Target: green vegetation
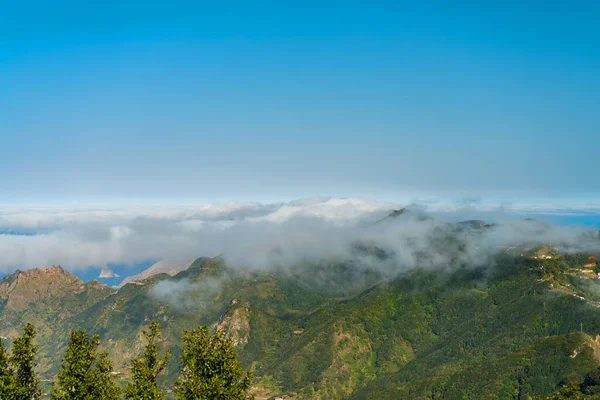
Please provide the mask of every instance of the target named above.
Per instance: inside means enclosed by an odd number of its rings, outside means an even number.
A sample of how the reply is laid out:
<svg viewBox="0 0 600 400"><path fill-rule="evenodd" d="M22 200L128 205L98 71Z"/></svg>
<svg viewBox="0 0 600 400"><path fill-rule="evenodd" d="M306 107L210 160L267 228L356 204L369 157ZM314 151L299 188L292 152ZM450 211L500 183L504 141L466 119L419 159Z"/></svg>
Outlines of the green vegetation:
<svg viewBox="0 0 600 400"><path fill-rule="evenodd" d="M161 331L160 326L157 322L153 321L147 331L142 331L143 335L147 342L144 352L144 359L139 359L133 360L131 364L132 378L132 382L127 385L125 394L125 398L129 400L136 400L140 399L147 400L159 400L164 397L164 393L157 387L157 376L164 370L167 365L170 354L167 350L163 358L159 358L159 351L158 342L161 338Z"/></svg>
<svg viewBox="0 0 600 400"><path fill-rule="evenodd" d="M226 400L241 400L254 398L249 393L251 386L251 374L243 370L235 356L232 341L225 339L222 329L211 335L205 327L201 326L197 329L184 332L183 341L184 345L181 360L183 367L175 384L175 392L179 400L221 399Z"/></svg>
<svg viewBox="0 0 600 400"><path fill-rule="evenodd" d="M15 371L13 379L12 397L16 400L30 400L39 398L41 393L38 389L39 381L35 372L35 356L39 346L32 344L36 334L33 326L28 323L24 329L23 335L15 340L12 347L12 355L9 360Z"/></svg>
<svg viewBox="0 0 600 400"><path fill-rule="evenodd" d="M9 393L11 383L12 371L9 364L9 356L2 340L0 338L0 394L5 394Z"/></svg>
<svg viewBox="0 0 600 400"><path fill-rule="evenodd" d="M570 381L554 394L546 397L537 397L533 400L556 400L571 399L600 400L600 368L595 368L588 373L583 381Z"/></svg>
<svg viewBox="0 0 600 400"><path fill-rule="evenodd" d="M34 328L31 324L27 324L24 329L23 335L14 340L12 348L12 355L9 355L0 340L0 398L5 398L13 400L30 400L39 398L41 393L38 389L39 381L35 372L35 357L37 350L37 346L32 343L36 335Z"/></svg>
<svg viewBox="0 0 600 400"><path fill-rule="evenodd" d="M222 260L202 258L177 276L158 275L115 291L101 286L74 282L64 271L52 276L53 287L65 288L56 293L46 292L43 303L52 305L53 313L40 316L38 372L43 379L54 379L58 371L57 358L64 354L70 328L82 328L100 338L107 366L114 366L114 375L130 400L143 391L152 399L191 396L192 389L211 392L211 379L203 365L222 371L236 371L229 382L251 385L242 369L252 371L252 392L259 398L281 397L301 399L522 399L561 396L573 390L582 398L597 397L595 372L600 360L600 281L585 267L589 254L562 254L550 248L534 249L515 248L502 250L483 265L461 265L453 261L444 269L417 268L392 277L357 262L301 265L264 272L229 269ZM0 280L0 313L21 327L25 318L44 308L32 297L20 304L24 288L16 299L2 296L2 284ZM387 255L372 248L357 248L356 252L374 254L383 261ZM159 356L159 346L175 355L169 364ZM3 328L0 319L0 335L14 337L13 326ZM28 279L41 288L42 273ZM193 385L194 376L205 376L199 388ZM210 349L221 348L223 353L214 359ZM159 299L154 292L157 287L166 289ZM440 246L453 239L440 235ZM0 352L0 378L3 372ZM235 350L239 364L231 355ZM541 254L552 255L540 260Z"/></svg>
<svg viewBox="0 0 600 400"><path fill-rule="evenodd" d="M198 329L184 332L183 341L185 345L181 359L183 366L175 386L176 398L185 400L204 399L244 400L255 398L250 392L251 386L251 373L244 371L236 357L232 340L225 338L222 330L218 330L215 334L210 334L205 326ZM105 352L99 352L100 340L99 335L89 336L84 330L72 331L61 368L56 380L52 386L52 400L116 400L120 398L121 391L114 378L112 365ZM39 382L34 369L37 346L32 343L36 332L31 324L27 324L23 336L14 340L11 357L0 341L0 399L29 400L40 398L41 393L37 388ZM153 321L147 331L141 332L147 342L143 359L131 360L132 379L125 391L125 400L161 400L165 392L157 387L157 376L166 368L170 354L167 350L163 358L159 358L159 342L161 338L161 329L159 324Z"/></svg>
<svg viewBox="0 0 600 400"><path fill-rule="evenodd" d="M57 380L52 388L52 400L69 400L102 399L111 400L119 398L120 390L117 386L112 375L113 368L105 352L98 353L99 335L88 336L84 330L79 330L71 333L71 337Z"/></svg>

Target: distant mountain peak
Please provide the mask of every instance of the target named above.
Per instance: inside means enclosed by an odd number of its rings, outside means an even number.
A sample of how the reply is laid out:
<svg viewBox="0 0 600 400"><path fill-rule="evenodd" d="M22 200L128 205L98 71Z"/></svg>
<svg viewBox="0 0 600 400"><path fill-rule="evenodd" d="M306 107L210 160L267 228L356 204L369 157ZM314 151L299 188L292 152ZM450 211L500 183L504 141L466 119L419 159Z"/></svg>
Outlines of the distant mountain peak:
<svg viewBox="0 0 600 400"><path fill-rule="evenodd" d="M118 287L121 287L128 283L131 283L144 280L158 274L165 273L171 276L173 276L180 272L189 268L193 261L175 262L167 260L161 260L140 273L132 276L126 277L121 283Z"/></svg>
<svg viewBox="0 0 600 400"><path fill-rule="evenodd" d="M476 228L486 228L493 227L494 225L482 220L468 220L464 221L461 221L457 223L457 225L465 227Z"/></svg>
<svg viewBox="0 0 600 400"><path fill-rule="evenodd" d="M398 220L405 219L415 219L421 221L431 220L433 218L426 214L421 210L417 208L401 208L397 209L394 209L385 217L375 222L377 224L394 220L398 217Z"/></svg>
<svg viewBox="0 0 600 400"><path fill-rule="evenodd" d="M53 266L49 267L47 266L43 268L33 268L25 271L17 270L12 274L7 275L0 281L0 285L4 280L15 280L13 279L21 280L42 279L46 278L51 279L51 278L66 277L67 279L71 279L80 280L74 275L59 265L57 266Z"/></svg>
<svg viewBox="0 0 600 400"><path fill-rule="evenodd" d="M395 209L387 216L390 217L395 217L399 216L403 214L407 211L406 208L401 208L399 209Z"/></svg>
<svg viewBox="0 0 600 400"><path fill-rule="evenodd" d="M7 302L7 307L16 310L23 309L27 303L56 297L61 297L68 293L81 293L84 289L84 282L74 275L60 266L54 266L42 268L33 268L26 271L17 270L15 273L5 276L0 282L0 299L5 299Z"/></svg>

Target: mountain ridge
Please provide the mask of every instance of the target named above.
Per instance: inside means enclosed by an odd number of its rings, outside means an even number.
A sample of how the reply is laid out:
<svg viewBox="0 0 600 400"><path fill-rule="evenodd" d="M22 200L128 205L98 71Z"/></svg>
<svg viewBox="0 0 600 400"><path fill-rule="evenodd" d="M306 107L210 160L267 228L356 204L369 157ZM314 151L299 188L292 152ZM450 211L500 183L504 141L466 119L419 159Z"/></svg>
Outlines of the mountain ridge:
<svg viewBox="0 0 600 400"><path fill-rule="evenodd" d="M178 262L166 260L162 260L155 263L143 271L135 275L125 277L122 281L118 286L120 288L128 283L132 283L137 281L141 281L151 277L151 276L163 273L173 276L180 272L189 268L193 261L185 262Z"/></svg>
<svg viewBox="0 0 600 400"><path fill-rule="evenodd" d="M583 265L590 255L553 252L541 270L535 257L543 248L499 250L491 265L455 265L444 268L417 268L391 276L382 274L359 262L302 264L263 271L237 269L218 258L199 257L185 270L171 276L163 272L113 290L94 281L84 283L60 267L15 273L0 280L0 289L18 282L51 289L48 297L30 298L28 302L15 302L12 309L0 303L0 335L14 337L24 322L33 322L39 333L41 375L50 380L57 370L71 328L100 334L103 350L107 351L122 382L129 380L129 360L140 355L142 330L154 319L162 325L165 345L174 353L173 364L159 383L165 389L171 388L176 374L177 356L181 351L181 332L201 324L216 329L221 327L234 342L242 364L254 372L256 390L265 399L276 396L300 399L470 398L491 399L502 395L519 396L547 395L560 388L562 382L581 378L598 364L598 352L593 343L600 331L600 297L596 281L584 273Z"/></svg>

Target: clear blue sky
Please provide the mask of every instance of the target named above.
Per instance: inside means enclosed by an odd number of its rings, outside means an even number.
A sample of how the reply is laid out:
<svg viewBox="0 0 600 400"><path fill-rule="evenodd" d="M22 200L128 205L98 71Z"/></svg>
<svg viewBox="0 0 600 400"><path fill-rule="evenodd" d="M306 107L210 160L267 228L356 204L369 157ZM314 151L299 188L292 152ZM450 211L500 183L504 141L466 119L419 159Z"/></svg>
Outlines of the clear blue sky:
<svg viewBox="0 0 600 400"><path fill-rule="evenodd" d="M600 190L600 3L596 1L409 2L395 1L334 2L282 1L177 2L75 1L3 2L0 14L0 203L161 201L266 200L316 195L353 196L387 199L433 196L515 200L567 198L575 202L599 202Z"/></svg>

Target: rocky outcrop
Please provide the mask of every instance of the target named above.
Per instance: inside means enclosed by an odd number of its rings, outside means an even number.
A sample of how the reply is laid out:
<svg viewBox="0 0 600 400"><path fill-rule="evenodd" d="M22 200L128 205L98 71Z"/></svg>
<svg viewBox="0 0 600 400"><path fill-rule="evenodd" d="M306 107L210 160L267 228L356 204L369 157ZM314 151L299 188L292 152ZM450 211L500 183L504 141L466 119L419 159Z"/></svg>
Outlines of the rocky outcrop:
<svg viewBox="0 0 600 400"><path fill-rule="evenodd" d="M45 300L49 300L54 297L63 297L67 294L76 294L84 291L84 282L77 277L60 266L54 266L41 269L35 268L25 271L18 270L14 273L3 278L0 282L0 298L6 302L4 309L9 310L20 311L24 309L29 302Z"/></svg>

